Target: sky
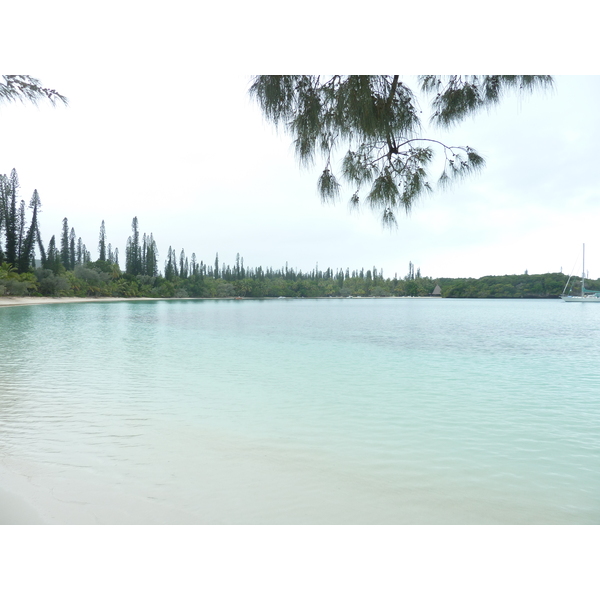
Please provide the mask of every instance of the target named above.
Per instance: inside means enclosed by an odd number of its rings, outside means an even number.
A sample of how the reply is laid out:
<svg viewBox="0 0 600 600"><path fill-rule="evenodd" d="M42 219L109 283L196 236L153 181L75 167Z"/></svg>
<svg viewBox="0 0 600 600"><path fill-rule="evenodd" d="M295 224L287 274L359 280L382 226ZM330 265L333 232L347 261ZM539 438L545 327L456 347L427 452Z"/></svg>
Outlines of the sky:
<svg viewBox="0 0 600 600"><path fill-rule="evenodd" d="M137 215L141 232L154 234L162 266L169 246L212 265L218 251L220 262L232 265L238 252L247 266L287 266L306 271L315 268L383 269L384 277L406 276L409 261L432 278L553 272L580 273L583 242L586 246L586 269L591 278L600 277L600 184L595 150L600 128L596 108L600 90L600 77L580 74L555 76L555 89L524 96L508 95L501 105L442 132L428 128L425 133L449 144L472 146L486 158L486 169L446 190L422 197L409 215L399 214L397 229L384 229L376 213L348 210L349 187L335 206L322 205L315 189L321 162L310 169L300 167L294 155L291 138L268 123L246 93L253 73L293 71L293 67L333 67L331 56L322 61L265 57L264 46L247 46L248 32L231 51L206 22L186 21L184 3L176 3L168 16L153 5L143 13L134 11L135 3L125 3L117 21L100 11L77 14L84 26L68 29L64 23L41 53L29 52L25 71L69 98L69 106L0 105L4 143L0 145L0 174L16 168L26 202L36 188L42 201L41 230L46 245L53 234L59 237L64 216L96 259L100 223L105 221L108 242L120 249L121 267L133 217ZM57 7L75 4L40 5L29 37L50 40L44 19L56 18ZM418 68L439 65L407 63L409 74L400 77L411 85ZM110 29L113 37L100 35L101 28Z"/></svg>

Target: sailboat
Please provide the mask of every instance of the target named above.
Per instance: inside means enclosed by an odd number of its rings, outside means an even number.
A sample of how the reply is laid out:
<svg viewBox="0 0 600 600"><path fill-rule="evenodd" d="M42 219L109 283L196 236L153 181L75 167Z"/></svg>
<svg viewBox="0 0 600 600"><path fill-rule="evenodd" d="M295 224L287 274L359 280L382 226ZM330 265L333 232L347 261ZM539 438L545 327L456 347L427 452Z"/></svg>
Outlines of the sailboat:
<svg viewBox="0 0 600 600"><path fill-rule="evenodd" d="M568 280L563 291L563 295L561 295L562 300L569 302L596 302L600 303L600 291L589 290L585 288L585 244L583 244L582 274L581 281L581 292L580 296L564 295L569 282Z"/></svg>

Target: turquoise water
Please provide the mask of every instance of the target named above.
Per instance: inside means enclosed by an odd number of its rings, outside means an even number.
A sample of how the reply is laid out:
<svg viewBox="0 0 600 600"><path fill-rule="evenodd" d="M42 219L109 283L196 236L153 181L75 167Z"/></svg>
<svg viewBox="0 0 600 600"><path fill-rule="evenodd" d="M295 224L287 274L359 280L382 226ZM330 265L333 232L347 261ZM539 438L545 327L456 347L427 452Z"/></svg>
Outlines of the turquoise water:
<svg viewBox="0 0 600 600"><path fill-rule="evenodd" d="M0 309L0 460L6 470L30 483L32 502L49 522L256 523L600 523L600 307L543 300L336 299L330 300L203 301L189 300L47 305Z"/></svg>

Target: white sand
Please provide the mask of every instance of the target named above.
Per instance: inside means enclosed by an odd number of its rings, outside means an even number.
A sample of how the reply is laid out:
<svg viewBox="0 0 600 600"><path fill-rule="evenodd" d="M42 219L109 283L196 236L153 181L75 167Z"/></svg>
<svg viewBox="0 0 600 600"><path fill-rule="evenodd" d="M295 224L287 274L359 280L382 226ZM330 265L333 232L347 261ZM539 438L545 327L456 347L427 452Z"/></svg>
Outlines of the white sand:
<svg viewBox="0 0 600 600"><path fill-rule="evenodd" d="M46 522L27 499L29 493L28 488L31 487L26 477L20 476L13 471L0 461L0 502L0 525L15 525L42 524Z"/></svg>
<svg viewBox="0 0 600 600"><path fill-rule="evenodd" d="M84 298L76 297L26 297L0 296L0 308L5 307L65 303L109 302L154 301L170 301L193 300L230 300L234 297L214 298L159 298L137 297L88 297ZM437 298L428 296L418 297L401 297L391 296L380 299L415 299L414 300ZM311 300L347 300L350 298L329 297L308 298ZM351 297L350 299L356 300L365 299L379 299L372 297ZM277 300L278 298L271 297L257 298L263 300ZM243 300L252 300L255 298L235 298ZM304 298L293 298L291 297L287 300L300 300Z"/></svg>
<svg viewBox="0 0 600 600"><path fill-rule="evenodd" d="M46 304L65 303L100 302L136 301L151 300L157 300L157 298L133 298L111 297L91 297L87 298L71 297L22 297L6 296L0 298L0 308L4 307L34 305Z"/></svg>
<svg viewBox="0 0 600 600"><path fill-rule="evenodd" d="M0 525L22 525L43 524L43 521L33 508L29 506L23 498L4 490L0 489Z"/></svg>

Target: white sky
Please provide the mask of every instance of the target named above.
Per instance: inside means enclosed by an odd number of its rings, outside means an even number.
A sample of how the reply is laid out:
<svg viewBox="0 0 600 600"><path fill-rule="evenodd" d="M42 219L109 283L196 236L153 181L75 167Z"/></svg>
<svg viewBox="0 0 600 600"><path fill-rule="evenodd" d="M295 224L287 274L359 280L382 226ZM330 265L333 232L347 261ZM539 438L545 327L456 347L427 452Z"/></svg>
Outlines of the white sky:
<svg viewBox="0 0 600 600"><path fill-rule="evenodd" d="M138 216L141 232L154 233L162 265L169 246L212 264L218 251L221 262L232 264L238 251L248 266L311 268L383 268L385 276L405 276L410 260L427 276L448 277L559 271L580 272L581 244L586 242L586 265L591 277L600 277L600 188L596 149L600 126L597 116L600 76L557 76L555 92L508 98L501 106L444 132L427 132L447 143L472 146L487 158L484 172L421 200L410 216L400 216L398 229L389 232L372 212L349 213L344 194L337 206L322 206L316 191L317 170L300 169L291 149L292 140L266 122L246 93L252 72L332 70L331 55L322 61L313 55L307 62L296 47L289 65L279 51L290 46L282 32L270 45L243 25L249 9L230 18L238 39L225 35L207 15L201 18L185 3L174 3L168 12L155 5L124 2L117 12L83 10L73 3L37 4L35 13L21 8L34 48L21 46L27 59L8 71L30 73L68 97L69 107L1 105L0 114L4 143L0 145L0 174L17 168L26 202L36 187L42 200L41 229L46 245L53 234L59 237L64 216L96 258L99 227L104 218L109 242L119 248L123 268L125 246L133 217ZM442 72L452 71L447 55L444 63L404 64L412 74L424 67L448 66ZM374 71L359 59L356 70ZM57 21L59 14L69 14L71 20Z"/></svg>

